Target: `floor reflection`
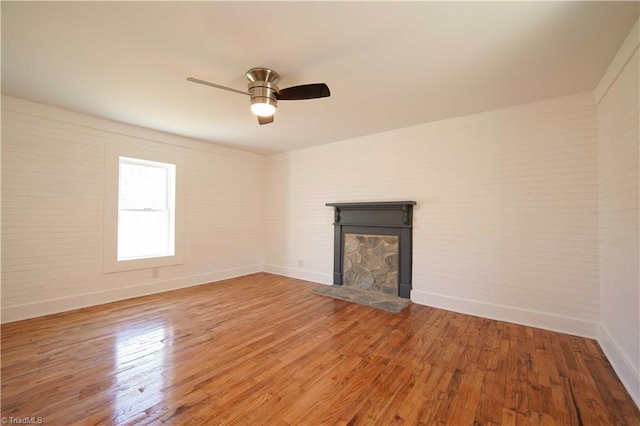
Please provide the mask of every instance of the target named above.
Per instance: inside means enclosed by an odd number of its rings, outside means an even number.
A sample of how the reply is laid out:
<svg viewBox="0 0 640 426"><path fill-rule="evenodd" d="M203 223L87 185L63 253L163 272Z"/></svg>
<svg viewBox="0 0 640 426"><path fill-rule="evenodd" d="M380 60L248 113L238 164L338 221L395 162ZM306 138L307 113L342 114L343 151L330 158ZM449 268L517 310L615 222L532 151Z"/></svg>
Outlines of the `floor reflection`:
<svg viewBox="0 0 640 426"><path fill-rule="evenodd" d="M117 334L116 345L116 390L114 411L111 419L116 423L122 422L134 416L139 416L149 409L157 405L163 401L163 389L169 373L166 369L167 339L170 332L163 323L155 324L126 330Z"/></svg>

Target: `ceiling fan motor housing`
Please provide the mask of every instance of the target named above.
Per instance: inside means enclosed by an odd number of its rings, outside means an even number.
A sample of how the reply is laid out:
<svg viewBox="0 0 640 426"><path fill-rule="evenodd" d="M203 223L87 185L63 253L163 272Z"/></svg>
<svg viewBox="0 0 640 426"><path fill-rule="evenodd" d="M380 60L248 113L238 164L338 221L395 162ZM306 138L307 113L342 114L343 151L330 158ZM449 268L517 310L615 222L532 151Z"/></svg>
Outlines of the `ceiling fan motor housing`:
<svg viewBox="0 0 640 426"><path fill-rule="evenodd" d="M246 77L250 82L248 85L248 91L250 95L251 104L267 104L277 108L277 100L276 93L279 89L277 85L276 85L279 80L279 75L275 71L265 68L253 68L246 72Z"/></svg>

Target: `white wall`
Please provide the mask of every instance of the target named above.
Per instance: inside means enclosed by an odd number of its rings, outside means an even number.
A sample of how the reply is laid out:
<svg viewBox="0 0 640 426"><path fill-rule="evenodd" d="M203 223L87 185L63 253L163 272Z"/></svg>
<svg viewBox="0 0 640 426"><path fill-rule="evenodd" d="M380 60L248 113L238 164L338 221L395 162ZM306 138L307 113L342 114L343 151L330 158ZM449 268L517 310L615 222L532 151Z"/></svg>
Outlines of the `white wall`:
<svg viewBox="0 0 640 426"><path fill-rule="evenodd" d="M2 321L9 321L176 288L219 280L262 270L262 232L264 157L109 121L4 96L2 96ZM132 144L150 153L159 152L184 159L186 163L186 197L185 264L160 268L160 277L152 278L149 269L103 274L103 206L105 147L114 143Z"/></svg>
<svg viewBox="0 0 640 426"><path fill-rule="evenodd" d="M639 59L640 31L637 23L618 53L597 89L599 138L599 196L601 327L598 339L608 358L636 402L640 407L640 212L639 208L640 176L640 130L640 77Z"/></svg>
<svg viewBox="0 0 640 426"><path fill-rule="evenodd" d="M332 209L324 205L328 202L406 200L417 200L414 215L413 302L581 335L595 336L600 313L598 271L597 115L592 92L566 97L413 127L312 148L271 156L267 162L265 270L314 281L331 283L333 240Z"/></svg>

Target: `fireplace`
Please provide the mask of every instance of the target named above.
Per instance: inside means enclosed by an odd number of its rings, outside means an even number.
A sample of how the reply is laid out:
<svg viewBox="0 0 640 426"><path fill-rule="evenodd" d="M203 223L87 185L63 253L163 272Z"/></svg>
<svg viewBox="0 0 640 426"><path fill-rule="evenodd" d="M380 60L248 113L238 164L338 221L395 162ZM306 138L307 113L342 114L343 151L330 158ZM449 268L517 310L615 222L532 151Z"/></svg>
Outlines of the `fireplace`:
<svg viewBox="0 0 640 426"><path fill-rule="evenodd" d="M334 261L333 284L348 286L361 290L372 291L406 298L410 298L412 275L412 225L414 201L390 201L380 202L329 203L325 204L334 208Z"/></svg>

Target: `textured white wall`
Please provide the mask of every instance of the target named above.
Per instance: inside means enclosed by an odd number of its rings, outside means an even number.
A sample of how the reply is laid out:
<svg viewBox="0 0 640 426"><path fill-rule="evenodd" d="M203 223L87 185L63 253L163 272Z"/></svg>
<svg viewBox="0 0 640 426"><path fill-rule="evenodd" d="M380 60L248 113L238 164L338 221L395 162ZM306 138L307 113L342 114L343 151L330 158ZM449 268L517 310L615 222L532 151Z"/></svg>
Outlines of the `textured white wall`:
<svg viewBox="0 0 640 426"><path fill-rule="evenodd" d="M599 340L609 359L638 405L640 405L640 211L639 203L640 189L640 87L639 80L640 72L638 47L640 40L637 23L616 57L595 94L600 95L598 106L599 146L599 189L600 269L601 303L601 327Z"/></svg>
<svg viewBox="0 0 640 426"><path fill-rule="evenodd" d="M326 283L331 283L333 239L331 208L325 206L325 202L417 200L414 217L413 301L424 304L595 337L599 316L597 182L597 118L593 94L589 92L562 98L428 124L269 157L267 162L265 270Z"/></svg>
<svg viewBox="0 0 640 426"><path fill-rule="evenodd" d="M185 286L204 283L262 270L262 235L264 157L121 124L7 97L2 97L2 319L8 321ZM103 207L105 146L113 143L132 144L149 153L158 152L184 159L186 164L186 186L185 264L160 268L160 277L152 278L149 269L103 274Z"/></svg>

